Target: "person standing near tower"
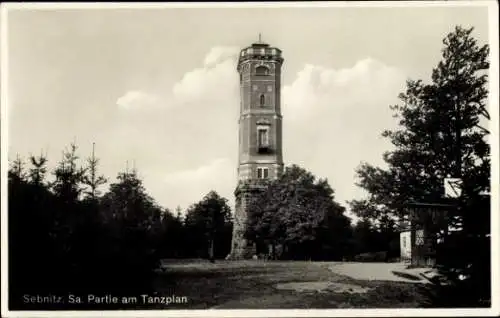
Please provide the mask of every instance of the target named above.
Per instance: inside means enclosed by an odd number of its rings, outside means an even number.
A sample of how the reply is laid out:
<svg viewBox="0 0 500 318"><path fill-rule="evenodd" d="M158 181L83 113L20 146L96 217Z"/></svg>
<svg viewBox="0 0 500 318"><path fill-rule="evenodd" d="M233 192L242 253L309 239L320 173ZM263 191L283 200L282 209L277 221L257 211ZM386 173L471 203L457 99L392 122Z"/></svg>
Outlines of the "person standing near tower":
<svg viewBox="0 0 500 318"><path fill-rule="evenodd" d="M240 78L240 100L239 139L238 184L235 191L236 201L231 252L228 258L235 259L242 259L251 258L255 251L253 244L245 239L246 223L248 216L248 201L255 192L263 189L266 180L277 179L283 172L282 139L281 90L281 68L284 61L281 50L262 42L259 33L259 42L241 50L237 67Z"/></svg>

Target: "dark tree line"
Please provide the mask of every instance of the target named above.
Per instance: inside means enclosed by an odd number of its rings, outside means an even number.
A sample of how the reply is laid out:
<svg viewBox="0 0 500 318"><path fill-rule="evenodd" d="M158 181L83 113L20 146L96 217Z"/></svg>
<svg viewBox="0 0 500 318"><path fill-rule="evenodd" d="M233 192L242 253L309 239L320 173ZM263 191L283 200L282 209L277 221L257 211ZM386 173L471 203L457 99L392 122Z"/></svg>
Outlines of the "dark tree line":
<svg viewBox="0 0 500 318"><path fill-rule="evenodd" d="M173 212L158 205L148 193L135 170L120 172L113 183L108 184L108 179L99 173L99 162L94 153L84 160L79 157L76 145L71 144L53 170L49 172L47 156L30 156L27 163L19 157L10 164L8 176L9 257L10 305L14 308L27 308L23 301L23 295L73 294L78 295L94 294L133 295L151 291L151 282L162 259L187 258L223 259L229 254L232 234L232 215L226 199L211 191L206 196L183 212L179 207ZM252 205L248 235L258 243L263 253L270 245L275 259L339 260L352 258L356 253L371 252L387 248L381 240L380 230L372 226L367 229L357 226L353 228L344 213L345 209L334 200L334 192L326 180L317 180L310 172L292 165L280 179L269 183L269 187ZM104 185L109 185L107 190L103 191Z"/></svg>
<svg viewBox="0 0 500 318"><path fill-rule="evenodd" d="M43 155L29 157L28 164L18 158L11 163L8 175L9 265L9 301L12 309L18 308L29 309L28 305L23 303L23 295L68 295L107 294L131 296L149 291L154 272L162 258L205 257L224 258L229 250L232 226L230 210L225 199L212 191L203 200L189 208L185 221L178 207L175 215L167 209L160 207L148 194L136 171L121 172L105 193L101 194L101 188L108 180L98 172L98 160L93 153L81 166L76 145L72 144L63 154L63 158L52 172L53 178L48 178L47 158ZM60 308L56 304L38 304L36 308Z"/></svg>
<svg viewBox="0 0 500 318"><path fill-rule="evenodd" d="M353 231L353 237L351 246L354 256L351 260L358 261L400 261L400 234L399 229L394 220L388 217L382 217L375 223L371 218L363 217L355 224Z"/></svg>

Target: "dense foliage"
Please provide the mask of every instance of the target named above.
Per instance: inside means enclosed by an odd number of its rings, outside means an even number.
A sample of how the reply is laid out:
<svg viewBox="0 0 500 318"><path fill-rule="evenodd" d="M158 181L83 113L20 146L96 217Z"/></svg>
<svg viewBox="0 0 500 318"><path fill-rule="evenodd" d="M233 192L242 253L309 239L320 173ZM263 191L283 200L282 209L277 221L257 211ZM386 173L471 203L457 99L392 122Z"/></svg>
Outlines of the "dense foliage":
<svg viewBox="0 0 500 318"><path fill-rule="evenodd" d="M186 232L192 235L189 239L189 246L188 251L192 251L190 257L208 257L209 259L220 258L224 258L230 251L232 232L232 218L230 208L227 203L227 199L220 197L216 192L211 191L199 202L193 205L187 210L187 214L185 220L185 224Z"/></svg>
<svg viewBox="0 0 500 318"><path fill-rule="evenodd" d="M345 208L334 201L334 192L326 180L317 180L311 173L300 167L293 165L286 168L285 172L279 179L269 182L266 188L251 199L249 206L249 216L246 237L260 246L263 246L264 252L271 254L273 258L290 259L340 259L348 253L349 241L351 233L350 220L344 214ZM270 245L270 250L265 249Z"/></svg>

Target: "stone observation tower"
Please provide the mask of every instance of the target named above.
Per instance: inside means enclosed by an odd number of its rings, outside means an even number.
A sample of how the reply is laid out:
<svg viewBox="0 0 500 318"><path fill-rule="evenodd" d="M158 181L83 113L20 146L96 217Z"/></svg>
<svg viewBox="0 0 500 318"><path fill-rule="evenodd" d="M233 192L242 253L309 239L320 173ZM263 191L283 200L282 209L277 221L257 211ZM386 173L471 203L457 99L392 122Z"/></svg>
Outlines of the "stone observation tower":
<svg viewBox="0 0 500 318"><path fill-rule="evenodd" d="M281 68L283 61L281 50L261 42L259 34L259 42L241 50L237 67L240 77L240 102L238 184L235 191L236 201L231 252L229 257L233 259L251 258L255 251L254 243L245 241L244 235L248 213L248 200L255 192L263 189L266 180L278 178L283 172L282 139L282 120L280 100L281 82Z"/></svg>

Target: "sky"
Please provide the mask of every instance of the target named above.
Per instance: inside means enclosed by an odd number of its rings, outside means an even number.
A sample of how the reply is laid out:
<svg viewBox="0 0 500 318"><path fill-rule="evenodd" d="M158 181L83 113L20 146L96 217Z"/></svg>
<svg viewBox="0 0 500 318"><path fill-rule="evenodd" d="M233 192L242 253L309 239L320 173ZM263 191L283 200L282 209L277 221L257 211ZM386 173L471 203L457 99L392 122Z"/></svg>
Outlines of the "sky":
<svg viewBox="0 0 500 318"><path fill-rule="evenodd" d="M347 8L326 8L99 9L47 10L16 10L8 13L8 112L9 158L47 153L51 168L60 160L62 151L72 142L76 142L81 158L89 157L94 141L101 172L114 183L118 173L135 166L147 190L159 204L172 210L179 206L184 210L213 189L234 205L238 148L239 87L236 61L239 50L257 41L260 32L263 41L281 49L285 59L282 76L283 149L285 165L297 164L328 181L335 191L335 199L347 207L346 200L361 199L367 194L356 185L356 169L362 161L383 167L382 154L391 148L389 142L381 137L381 131L397 127L389 106L399 103L398 94L404 90L407 78L429 81L431 71L439 61L443 38L458 25L475 28L474 35L481 45L488 43L488 13L485 7L449 7Z"/></svg>

